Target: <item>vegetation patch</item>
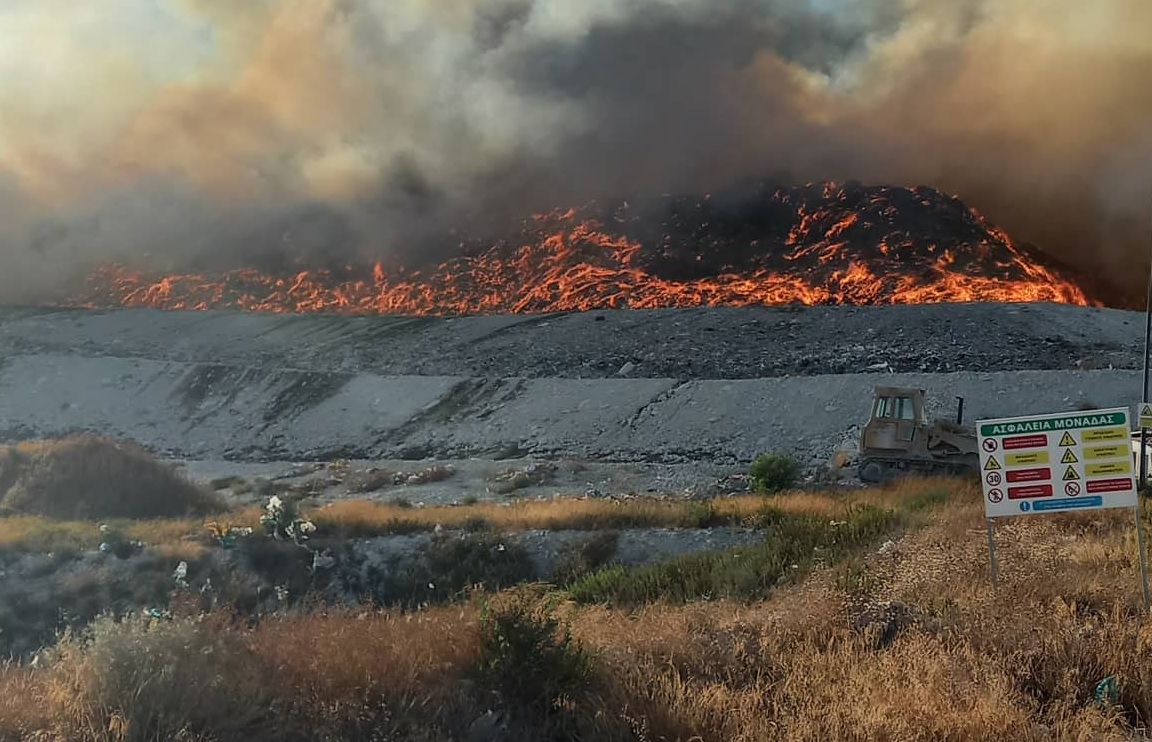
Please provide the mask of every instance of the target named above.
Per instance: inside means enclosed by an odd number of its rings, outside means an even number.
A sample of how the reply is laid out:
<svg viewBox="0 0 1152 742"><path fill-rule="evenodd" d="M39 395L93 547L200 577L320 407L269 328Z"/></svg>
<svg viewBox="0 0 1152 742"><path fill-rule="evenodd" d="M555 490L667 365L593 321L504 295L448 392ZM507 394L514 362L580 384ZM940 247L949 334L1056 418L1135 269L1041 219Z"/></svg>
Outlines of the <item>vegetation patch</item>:
<svg viewBox="0 0 1152 742"><path fill-rule="evenodd" d="M606 566L613 560L617 553L619 534L615 531L600 531L591 535L563 554L553 573L552 580L557 585L569 585Z"/></svg>
<svg viewBox="0 0 1152 742"><path fill-rule="evenodd" d="M726 553L744 572L715 557L706 579L671 581L621 610L611 600L583 606L546 584L495 592L507 573L486 550L502 543L492 534L458 547L446 533L437 535L441 569L490 560L455 583L485 586L448 605L429 605L413 586L432 572L411 571L413 607L379 610L364 605L284 610L237 622L228 611L177 602L159 616L102 617L88 630L77 629L29 664L0 664L0 739L151 740L483 740L724 740L734 742L885 739L1141 740L1152 720L1152 634L1143 616L1131 514L1107 511L1004 520L997 533L1002 569L998 588L990 586L982 507L975 485L907 482L869 490L852 504L810 493L758 499L771 505L747 517L768 529L780 559L749 558L770 544ZM191 599L210 565L187 558ZM308 553L292 542L260 535L251 542ZM677 592L712 600L647 602ZM763 567L803 553L783 571ZM876 549L863 548L890 534L895 543ZM26 600L0 600L0 607L19 610ZM900 524L923 526L894 540ZM134 565L103 553L104 564ZM748 605L742 592L765 599ZM599 556L611 560L606 537Z"/></svg>
<svg viewBox="0 0 1152 742"><path fill-rule="evenodd" d="M840 519L792 513L770 507L761 514L761 522L766 531L763 544L681 556L659 564L635 568L614 566L596 572L570 586L569 593L577 602L635 605L660 601L683 602L700 598L752 599L764 597L773 587L797 577L814 564L828 564L842 558L858 548L872 543L899 523L898 513L869 505L850 507Z"/></svg>
<svg viewBox="0 0 1152 742"><path fill-rule="evenodd" d="M580 707L589 703L587 697L597 684L596 669L592 654L572 635L571 629L555 614L553 600L544 600L526 591L516 591L485 604L480 615L480 637L476 678L481 687L490 689L500 708L508 717L506 724L531 735L531 739L578 740L586 738L585 712Z"/></svg>
<svg viewBox="0 0 1152 742"><path fill-rule="evenodd" d="M802 470L800 463L790 456L777 453L767 453L759 456L754 460L750 468L749 474L754 485L759 492L765 494L774 494L792 488L795 484Z"/></svg>
<svg viewBox="0 0 1152 742"><path fill-rule="evenodd" d="M134 444L92 436L79 436L57 440L18 444L0 449L0 515L34 515L73 520L115 518L164 518L206 514L223 510L225 505L214 493L189 481L172 468L158 461L142 448Z"/></svg>

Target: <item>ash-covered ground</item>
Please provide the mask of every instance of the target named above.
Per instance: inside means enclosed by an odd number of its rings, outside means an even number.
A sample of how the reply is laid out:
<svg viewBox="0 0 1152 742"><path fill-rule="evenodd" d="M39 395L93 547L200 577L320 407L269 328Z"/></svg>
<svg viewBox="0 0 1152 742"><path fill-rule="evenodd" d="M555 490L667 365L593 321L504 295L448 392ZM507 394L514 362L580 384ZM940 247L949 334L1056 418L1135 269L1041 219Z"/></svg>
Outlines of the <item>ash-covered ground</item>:
<svg viewBox="0 0 1152 742"><path fill-rule="evenodd" d="M968 420L1074 409L1080 405L1135 405L1138 400L1143 314L1048 304L938 304L877 307L737 308L625 311L453 318L259 314L230 311L86 310L13 309L0 313L0 435L7 439L88 431L134 440L167 457L200 461L433 460L575 459L616 464L743 466L761 452L783 450L817 467L836 451L851 448L868 416L874 385L907 385L926 389L930 415L953 416L956 397L965 397Z"/></svg>
<svg viewBox="0 0 1152 742"><path fill-rule="evenodd" d="M1142 313L1049 304L931 304L857 307L715 308L585 312L452 318L260 314L229 311L85 310L9 310L0 312L0 354L56 354L134 358L323 372L466 377L594 379L620 377L688 380L741 379L875 372L918 373L1140 368L1143 343Z"/></svg>

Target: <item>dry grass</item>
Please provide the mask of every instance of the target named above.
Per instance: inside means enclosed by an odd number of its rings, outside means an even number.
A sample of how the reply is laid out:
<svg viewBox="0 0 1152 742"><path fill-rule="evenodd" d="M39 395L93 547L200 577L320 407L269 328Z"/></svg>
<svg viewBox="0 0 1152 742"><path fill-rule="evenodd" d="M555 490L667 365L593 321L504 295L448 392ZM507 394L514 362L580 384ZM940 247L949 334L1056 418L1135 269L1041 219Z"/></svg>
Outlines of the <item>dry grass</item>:
<svg viewBox="0 0 1152 742"><path fill-rule="evenodd" d="M0 448L0 513L41 516L77 520L99 518L165 518L217 512L224 509L223 503L210 491L188 481L172 468L157 461L145 450L133 444L91 436L80 436L57 440L30 442Z"/></svg>
<svg viewBox="0 0 1152 742"><path fill-rule="evenodd" d="M29 552L42 553L94 549L105 539L98 526L105 522L126 539L140 541L150 546L175 546L188 541L189 537L204 537L208 532L205 520L187 519L169 519L85 521L56 520L39 516L0 516L0 552ZM248 509L219 520L237 526L259 527L260 512L254 509Z"/></svg>
<svg viewBox="0 0 1152 742"><path fill-rule="evenodd" d="M39 702L44 692L44 684L34 670L9 664L0 664L0 741L29 739L34 732L47 729L56 721L51 710Z"/></svg>
<svg viewBox="0 0 1152 742"><path fill-rule="evenodd" d="M931 740L1133 740L1152 719L1152 625L1141 612L1140 581L1130 512L1117 511L1006 519L997 525L1001 585L992 588L979 499L958 496L925 516L926 525L882 549L824 569L756 604L716 601L683 605L654 604L626 611L564 604L558 612L572 621L573 636L594 654L597 683L565 700L566 722L550 721L555 739L718 741ZM525 732L525 709L509 704L507 689L480 681L486 632L477 598L469 603L417 611L350 612L274 617L249 627L188 623L173 648L165 649L154 640L120 641L126 659L146 649L174 662L184 683L201 689L194 704L174 688L149 703L186 722L186 739L226 738L236 720L254 722L242 730L251 739L468 739L467 727L490 708L499 710L517 738L546 738ZM81 674L76 668L97 668L98 650L69 647L62 664L34 674L13 666L0 671L0 738L17 738L54 720L65 739L145 739L106 731L109 723L151 718L142 706L130 706L142 675ZM919 483L865 497L914 510L923 501L940 505L939 483ZM201 652L208 639L194 631L227 633L233 659ZM191 672L228 677L228 695L197 683ZM1117 681L1116 698L1096 700L1097 684L1111 676ZM788 500L786 507L824 508L824 498ZM880 608L903 606L885 618Z"/></svg>
<svg viewBox="0 0 1152 742"><path fill-rule="evenodd" d="M749 495L694 501L647 498L624 500L584 499L560 499L420 508L368 500L347 500L304 512L319 526L318 537L344 538L367 537L432 531L439 525L445 528L486 529L508 532L531 530L596 530L656 527L682 528L727 525L754 525L767 507L789 513L836 517L849 505L866 504L902 510L916 510L920 502L934 504L941 494L960 501L979 500L978 490L974 486L949 480L912 480L884 489L789 493L770 497ZM204 518L167 518L75 520L15 515L0 518L0 551L41 552L95 548L102 540L98 525L106 521L126 537L150 545L172 544L207 533L207 522L258 529L262 512L257 508L245 508Z"/></svg>
<svg viewBox="0 0 1152 742"><path fill-rule="evenodd" d="M751 495L727 497L704 501L685 501L648 498L625 500L586 499L562 499L416 508L364 500L343 501L312 511L309 515L326 535L356 537L432 530L437 526L456 528L483 524L498 531L553 530L596 530L646 527L703 527L730 524L752 524L767 507L790 513L835 516L851 505L875 505L880 507L906 509L931 500L941 494L961 500L979 500L979 490L974 484L938 479L912 479L889 488L816 492L794 492L768 497Z"/></svg>

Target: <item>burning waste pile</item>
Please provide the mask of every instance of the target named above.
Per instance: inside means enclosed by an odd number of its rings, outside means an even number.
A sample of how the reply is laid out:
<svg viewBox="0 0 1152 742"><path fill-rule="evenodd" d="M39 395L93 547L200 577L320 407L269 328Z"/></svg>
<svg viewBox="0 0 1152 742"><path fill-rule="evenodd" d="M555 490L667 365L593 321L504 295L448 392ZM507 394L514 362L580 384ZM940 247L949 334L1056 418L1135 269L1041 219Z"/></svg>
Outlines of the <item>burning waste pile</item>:
<svg viewBox="0 0 1152 742"><path fill-rule="evenodd" d="M376 265L269 274L248 268L213 274L150 275L137 267L108 264L98 267L68 304L96 308L123 306L174 309L226 308L276 312L396 313L426 315L513 313L630 308L820 304L878 305L968 301L1019 302L1047 301L1085 306L1093 303L1070 271L1015 241L960 201L927 187L906 188L827 183L778 188L764 183L703 196L593 202L582 207L537 214L511 227L500 240L458 239L459 254L433 268L407 269Z"/></svg>

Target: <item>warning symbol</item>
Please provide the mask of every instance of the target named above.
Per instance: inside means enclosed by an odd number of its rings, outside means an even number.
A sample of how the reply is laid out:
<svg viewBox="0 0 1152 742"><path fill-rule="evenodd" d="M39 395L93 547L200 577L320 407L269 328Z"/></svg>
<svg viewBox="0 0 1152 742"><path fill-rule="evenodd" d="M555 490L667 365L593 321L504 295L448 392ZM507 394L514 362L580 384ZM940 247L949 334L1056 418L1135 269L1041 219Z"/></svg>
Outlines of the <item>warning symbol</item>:
<svg viewBox="0 0 1152 742"><path fill-rule="evenodd" d="M994 471L987 473L986 479L987 483L991 486L995 486L1000 484L1002 480L1001 473Z"/></svg>
<svg viewBox="0 0 1152 742"><path fill-rule="evenodd" d="M982 446L985 451L990 453L996 451L998 446L998 442L994 439L988 438L983 441Z"/></svg>
<svg viewBox="0 0 1152 742"><path fill-rule="evenodd" d="M1079 480L1080 476L1073 466L1068 466L1063 476L1063 481Z"/></svg>
<svg viewBox="0 0 1152 742"><path fill-rule="evenodd" d="M1065 486L1065 491L1068 496L1074 496L1079 495L1081 491L1080 484L1077 482L1068 482Z"/></svg>
<svg viewBox="0 0 1152 742"><path fill-rule="evenodd" d="M1152 417L1152 404L1145 403L1143 404L1139 413L1139 417Z"/></svg>
<svg viewBox="0 0 1152 742"><path fill-rule="evenodd" d="M1003 494L1000 489L993 489L989 491L988 496L989 500L993 503L997 503L1001 502L1003 498Z"/></svg>
<svg viewBox="0 0 1152 742"><path fill-rule="evenodd" d="M989 458L984 468L985 471L998 470L1002 468L1000 464L995 457L989 457Z"/></svg>
<svg viewBox="0 0 1152 742"><path fill-rule="evenodd" d="M1077 444L1073 436L1067 431L1065 431L1060 441L1059 446L1062 447L1073 446Z"/></svg>
<svg viewBox="0 0 1152 742"><path fill-rule="evenodd" d="M1069 464L1074 463L1078 463L1078 459L1073 450L1069 448L1066 450L1061 459L1061 463Z"/></svg>

